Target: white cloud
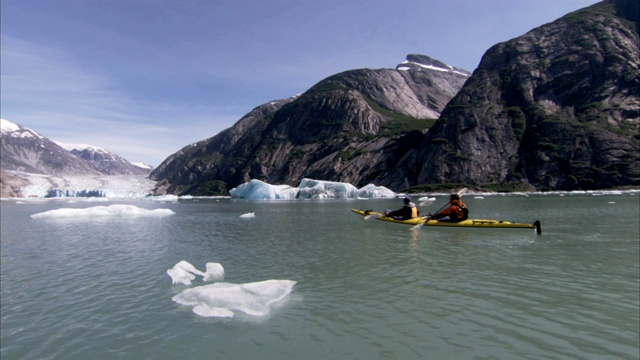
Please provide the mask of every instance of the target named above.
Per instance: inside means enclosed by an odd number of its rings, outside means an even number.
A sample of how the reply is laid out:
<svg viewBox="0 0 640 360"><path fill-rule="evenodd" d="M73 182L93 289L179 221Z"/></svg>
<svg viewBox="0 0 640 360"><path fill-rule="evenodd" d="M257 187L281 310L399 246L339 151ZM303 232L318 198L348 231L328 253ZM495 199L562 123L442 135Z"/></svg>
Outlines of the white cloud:
<svg viewBox="0 0 640 360"><path fill-rule="evenodd" d="M2 116L8 120L30 128L53 140L71 143L86 143L105 148L132 161L144 162L156 166L167 157L187 144L207 138L230 126L240 118L243 110L230 107L217 109L200 106L192 106L148 99L131 99L120 93L114 80L80 63L71 55L60 51L2 35Z"/></svg>

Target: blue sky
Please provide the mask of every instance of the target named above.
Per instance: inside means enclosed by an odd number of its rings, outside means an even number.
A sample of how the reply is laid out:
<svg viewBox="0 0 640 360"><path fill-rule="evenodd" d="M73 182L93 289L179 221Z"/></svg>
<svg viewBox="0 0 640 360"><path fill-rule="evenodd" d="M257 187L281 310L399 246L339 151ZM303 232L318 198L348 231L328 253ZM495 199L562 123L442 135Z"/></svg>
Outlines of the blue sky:
<svg viewBox="0 0 640 360"><path fill-rule="evenodd" d="M32 129L55 141L89 144L105 148L129 160L157 166L166 158L188 144L208 138L229 127L258 105L304 92L320 80L343 71L361 68L393 68L412 53L428 55L451 65L473 71L488 48L497 43L511 39L573 11L598 2L591 0L277 0L1 0L1 17L1 118Z"/></svg>

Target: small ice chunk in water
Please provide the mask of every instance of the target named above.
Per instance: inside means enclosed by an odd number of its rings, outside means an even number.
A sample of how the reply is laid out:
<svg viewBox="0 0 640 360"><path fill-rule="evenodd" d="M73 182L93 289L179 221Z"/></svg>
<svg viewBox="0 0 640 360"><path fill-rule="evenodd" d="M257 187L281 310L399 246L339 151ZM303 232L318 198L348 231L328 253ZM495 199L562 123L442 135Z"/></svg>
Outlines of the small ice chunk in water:
<svg viewBox="0 0 640 360"><path fill-rule="evenodd" d="M272 305L286 298L291 292L296 282L291 280L268 280L264 281L242 284L218 283L187 289L171 299L180 305L194 306L193 312L200 316L207 317L233 317L237 311L252 316L266 316L270 314Z"/></svg>
<svg viewBox="0 0 640 360"><path fill-rule="evenodd" d="M195 279L195 275L203 276L203 281L209 281L218 280L224 278L224 270L221 264L217 263L206 263L206 273L196 269L193 265L186 261L182 260L172 268L167 270L167 274L172 278L172 284L178 284L191 285L191 281Z"/></svg>
<svg viewBox="0 0 640 360"><path fill-rule="evenodd" d="M253 212L249 213L247 213L240 215L240 218L255 218L255 213Z"/></svg>
<svg viewBox="0 0 640 360"><path fill-rule="evenodd" d="M225 273L224 269L221 264L217 263L207 263L206 266L206 271L203 276L203 281L209 281L222 280L224 277Z"/></svg>

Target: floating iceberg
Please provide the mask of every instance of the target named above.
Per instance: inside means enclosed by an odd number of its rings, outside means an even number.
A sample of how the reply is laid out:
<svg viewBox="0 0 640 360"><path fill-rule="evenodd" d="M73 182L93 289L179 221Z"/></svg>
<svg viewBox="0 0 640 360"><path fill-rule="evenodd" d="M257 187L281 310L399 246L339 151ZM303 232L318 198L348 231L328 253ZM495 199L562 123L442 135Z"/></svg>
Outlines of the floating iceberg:
<svg viewBox="0 0 640 360"><path fill-rule="evenodd" d="M301 198L304 199L332 199L336 198L340 199L351 198L393 198L397 195L387 188L370 184L360 189L348 183L336 182L308 179L303 179L297 188L286 185L272 185L259 180L254 179L249 182L240 185L236 188L229 191L232 198L236 198L254 200L284 200Z"/></svg>
<svg viewBox="0 0 640 360"><path fill-rule="evenodd" d="M252 316L268 316L271 312L271 307L276 303L286 298L291 292L296 282L291 280L268 280L264 281L241 284L235 284L223 282L186 289L172 298L173 301L181 305L192 306L195 314L205 317L232 318L239 312ZM187 261L182 260L166 272L171 278L173 284L191 285L191 281L195 279L196 275L203 276L203 281L221 280L224 276L224 269L220 263L206 263L206 272L200 271Z"/></svg>
<svg viewBox="0 0 640 360"><path fill-rule="evenodd" d="M193 312L198 315L204 317L232 318L237 311L248 315L261 317L271 315L271 306L275 303L285 299L291 292L296 282L291 280L267 280L259 282L241 284L223 283L218 283L187 289L172 298L174 302L182 305L193 306Z"/></svg>
<svg viewBox="0 0 640 360"><path fill-rule="evenodd" d="M158 209L150 210L130 205L111 205L109 206L98 206L87 208L64 208L46 211L44 212L31 215L31 218L37 219L50 218L63 218L86 219L92 219L96 217L122 216L127 217L161 217L175 214L171 209Z"/></svg>

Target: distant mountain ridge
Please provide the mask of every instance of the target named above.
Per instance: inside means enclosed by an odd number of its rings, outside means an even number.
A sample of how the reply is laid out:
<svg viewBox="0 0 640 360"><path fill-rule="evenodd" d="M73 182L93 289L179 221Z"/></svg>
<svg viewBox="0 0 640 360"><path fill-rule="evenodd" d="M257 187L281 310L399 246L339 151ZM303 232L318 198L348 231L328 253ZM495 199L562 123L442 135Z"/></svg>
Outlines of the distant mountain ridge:
<svg viewBox="0 0 640 360"><path fill-rule="evenodd" d="M1 118L1 129L0 133L1 151L0 169L6 171L16 171L28 173L60 176L73 175L148 175L151 170L133 164L123 158L104 149L87 145L75 146L57 143L32 130L13 123Z"/></svg>
<svg viewBox="0 0 640 360"><path fill-rule="evenodd" d="M125 159L111 152L106 149L90 145L82 144L68 144L57 142L55 143L59 145L76 156L90 163L96 168L106 175L148 175L153 168L150 166L146 166L142 164L132 163Z"/></svg>

